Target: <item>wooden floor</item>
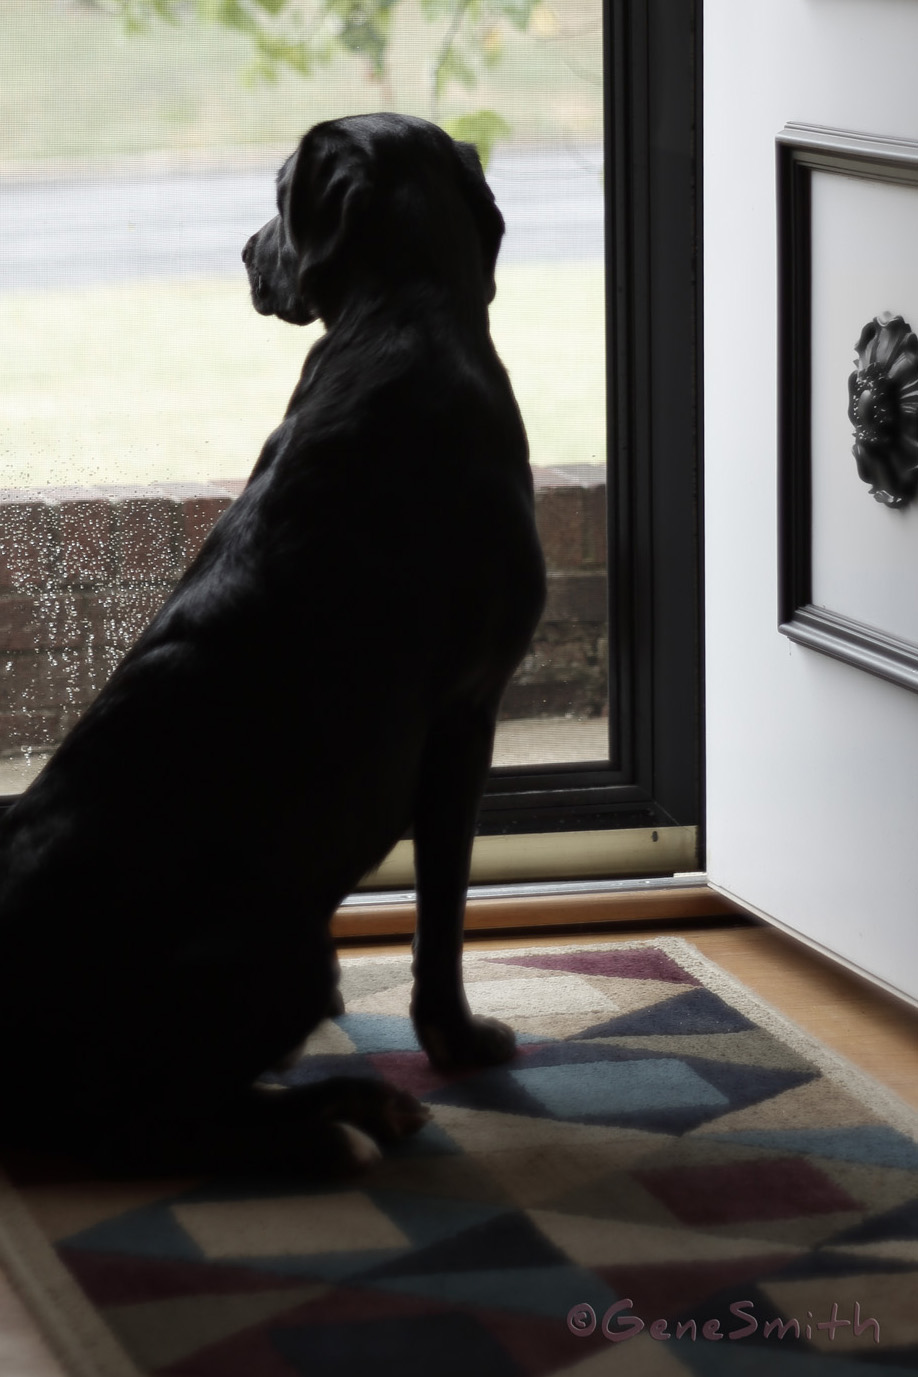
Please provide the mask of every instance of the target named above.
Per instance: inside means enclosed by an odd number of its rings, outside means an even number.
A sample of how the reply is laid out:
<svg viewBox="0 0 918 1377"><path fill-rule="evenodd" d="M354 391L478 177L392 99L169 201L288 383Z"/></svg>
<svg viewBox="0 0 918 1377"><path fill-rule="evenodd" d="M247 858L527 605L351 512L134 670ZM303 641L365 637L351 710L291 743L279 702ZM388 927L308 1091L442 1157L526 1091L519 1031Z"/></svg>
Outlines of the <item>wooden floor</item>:
<svg viewBox="0 0 918 1377"><path fill-rule="evenodd" d="M774 929L727 919L715 925L669 923L628 929L620 924L611 932L594 931L575 937L570 934L471 939L475 946L505 947L516 944L618 941L669 934L680 935L695 944L699 950L791 1019L877 1079L912 1105L918 1108L918 1010L901 1003ZM44 1344L0 1272L0 1374L4 1377L63 1377L62 1371ZM350 952L363 954L379 948L349 947Z"/></svg>

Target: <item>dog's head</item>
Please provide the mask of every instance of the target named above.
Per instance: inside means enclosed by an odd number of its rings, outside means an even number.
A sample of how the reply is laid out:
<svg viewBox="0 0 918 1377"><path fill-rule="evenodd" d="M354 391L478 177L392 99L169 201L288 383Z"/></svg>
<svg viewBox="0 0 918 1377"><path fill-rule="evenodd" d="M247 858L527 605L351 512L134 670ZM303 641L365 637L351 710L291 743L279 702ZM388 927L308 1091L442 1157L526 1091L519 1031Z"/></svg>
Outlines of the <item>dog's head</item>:
<svg viewBox="0 0 918 1377"><path fill-rule="evenodd" d="M483 304L493 299L495 265L504 225L473 146L455 141L437 126L417 118L387 113L331 120L312 127L276 178L278 214L250 238L243 252L255 308L295 324L334 319L351 296L397 292L409 282L425 279L454 286L466 295L480 293Z"/></svg>

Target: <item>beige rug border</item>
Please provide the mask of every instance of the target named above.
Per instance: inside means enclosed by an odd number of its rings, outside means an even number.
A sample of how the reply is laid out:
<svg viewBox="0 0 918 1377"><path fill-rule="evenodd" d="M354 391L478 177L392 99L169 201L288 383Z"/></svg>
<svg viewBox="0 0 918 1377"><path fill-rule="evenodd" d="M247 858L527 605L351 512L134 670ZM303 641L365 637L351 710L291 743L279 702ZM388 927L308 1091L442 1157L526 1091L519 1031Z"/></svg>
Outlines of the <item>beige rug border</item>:
<svg viewBox="0 0 918 1377"><path fill-rule="evenodd" d="M655 944L668 952L689 972L703 978L708 987L771 1034L817 1066L827 1078L881 1116L893 1127L918 1144L918 1111L868 1073L803 1029L698 950L684 938L659 938Z"/></svg>
<svg viewBox="0 0 918 1377"><path fill-rule="evenodd" d="M28 1212L6 1175L0 1169L0 1262L68 1377L148 1377L134 1363L97 1314ZM661 938L553 947L535 946L484 949L466 948L466 959L499 960L502 955L522 956L649 948L663 951L746 1016L814 1064L828 1078L911 1139L918 1143L918 1112L858 1068L792 1022L680 937ZM411 959L404 954L351 957L341 953L341 964L367 963L403 965Z"/></svg>
<svg viewBox="0 0 918 1377"><path fill-rule="evenodd" d="M37 1225L4 1172L0 1168L0 1263L54 1356L68 1377L148 1377L135 1364L99 1316Z"/></svg>

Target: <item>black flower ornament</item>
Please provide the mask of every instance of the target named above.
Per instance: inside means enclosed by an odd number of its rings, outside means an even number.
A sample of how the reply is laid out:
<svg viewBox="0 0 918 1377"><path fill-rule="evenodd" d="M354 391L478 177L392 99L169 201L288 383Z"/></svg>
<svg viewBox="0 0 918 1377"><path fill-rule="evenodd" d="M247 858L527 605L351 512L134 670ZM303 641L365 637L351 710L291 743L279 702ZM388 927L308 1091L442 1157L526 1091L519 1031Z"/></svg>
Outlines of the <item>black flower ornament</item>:
<svg viewBox="0 0 918 1377"><path fill-rule="evenodd" d="M903 318L885 313L865 326L856 345L857 368L849 377L849 418L854 427L855 439L853 450L859 475L877 501L894 508L905 507L918 493L918 338Z"/></svg>

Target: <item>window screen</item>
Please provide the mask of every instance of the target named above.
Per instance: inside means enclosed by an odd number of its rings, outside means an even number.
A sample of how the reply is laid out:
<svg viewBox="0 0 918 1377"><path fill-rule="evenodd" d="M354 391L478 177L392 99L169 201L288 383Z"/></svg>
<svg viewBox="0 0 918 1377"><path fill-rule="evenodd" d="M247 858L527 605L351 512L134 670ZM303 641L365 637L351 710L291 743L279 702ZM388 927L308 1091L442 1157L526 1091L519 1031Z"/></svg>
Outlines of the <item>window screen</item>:
<svg viewBox="0 0 918 1377"><path fill-rule="evenodd" d="M221 511L233 501L281 414L318 326L300 329L259 317L250 307L240 254L247 237L273 213L274 173L301 133L319 119L386 108L421 115L479 143L507 225L491 325L527 423L550 590L545 617L504 701L494 763L513 767L607 759L608 737L601 6L597 0L333 4L297 0L3 0L0 26L0 612L0 794L18 793L53 750L168 593Z"/></svg>

